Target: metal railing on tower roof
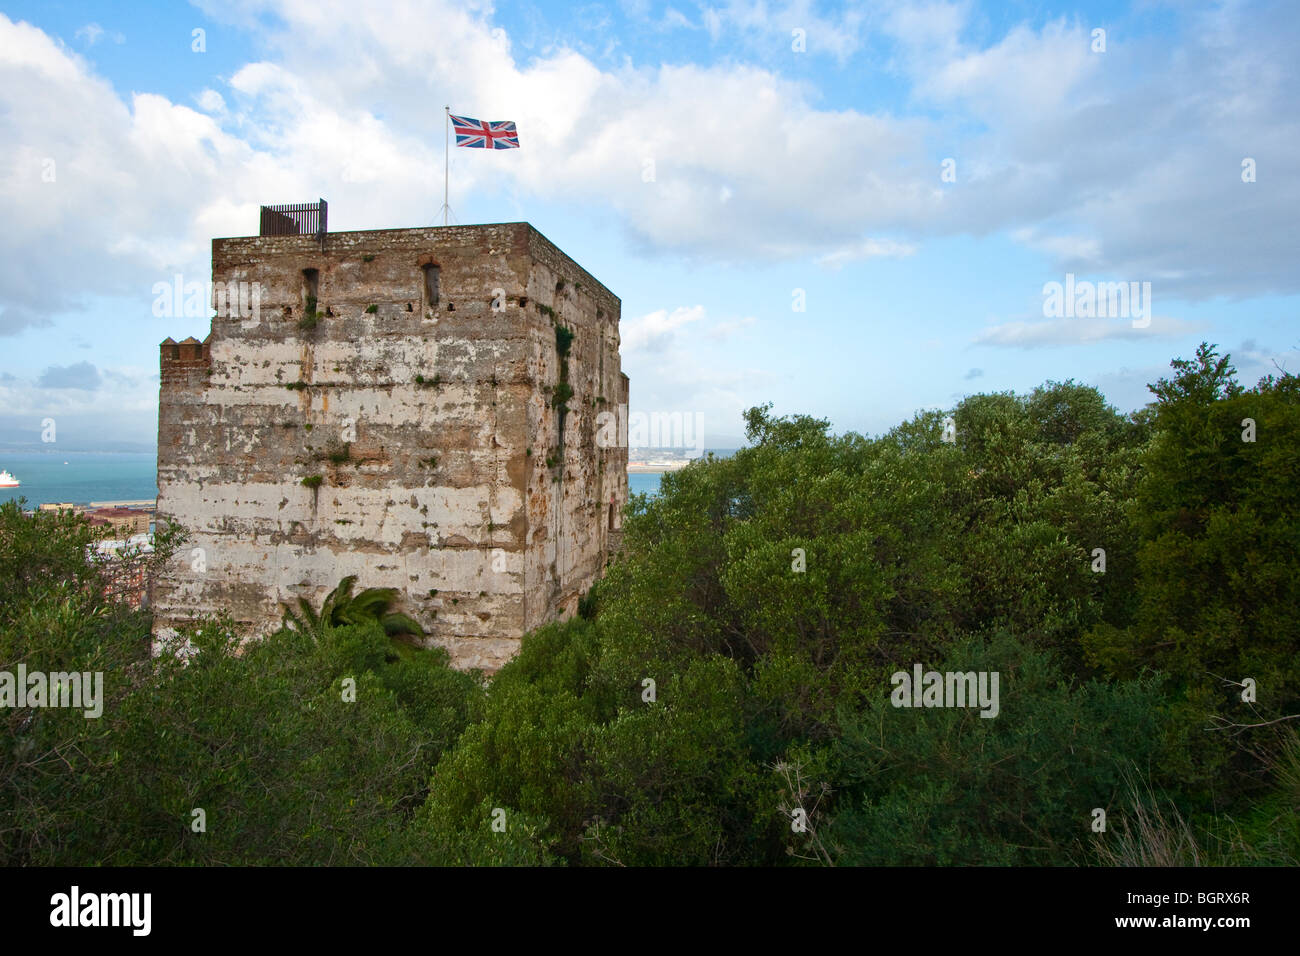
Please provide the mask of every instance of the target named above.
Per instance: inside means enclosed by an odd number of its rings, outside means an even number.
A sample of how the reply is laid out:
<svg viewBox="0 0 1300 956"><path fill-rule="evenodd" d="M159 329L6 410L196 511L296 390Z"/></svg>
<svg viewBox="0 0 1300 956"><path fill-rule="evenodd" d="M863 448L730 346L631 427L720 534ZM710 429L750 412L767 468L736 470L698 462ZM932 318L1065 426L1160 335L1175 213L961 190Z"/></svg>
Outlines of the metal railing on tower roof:
<svg viewBox="0 0 1300 956"><path fill-rule="evenodd" d="M322 244L328 230L327 223L328 204L322 197L317 203L310 203L261 206L259 236L314 235Z"/></svg>

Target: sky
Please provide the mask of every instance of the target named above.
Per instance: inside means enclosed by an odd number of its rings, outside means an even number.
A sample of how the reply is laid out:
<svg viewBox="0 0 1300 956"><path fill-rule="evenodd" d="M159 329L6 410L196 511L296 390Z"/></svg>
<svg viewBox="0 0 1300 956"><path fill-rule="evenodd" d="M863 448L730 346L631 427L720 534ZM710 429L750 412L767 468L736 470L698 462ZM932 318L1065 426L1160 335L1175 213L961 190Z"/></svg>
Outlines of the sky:
<svg viewBox="0 0 1300 956"><path fill-rule="evenodd" d="M1205 339L1231 355L1244 385L1277 370L1300 371L1300 70L1300 6L1294 3L754 2L459 3L334 0L230 0L145 4L0 1L0 444L38 446L51 419L63 448L151 448L156 440L159 342L209 333L207 315L155 315L156 282L209 280L211 238L256 234L258 205L328 199L331 231L432 225L442 221L444 111L518 124L519 150L451 150L450 206L455 223L528 221L622 299L622 362L631 382L631 412L692 415L710 448L742 444L744 408L772 402L775 413L826 417L835 430L877 434L925 409L947 409L972 392L1027 391L1049 380L1095 384L1123 412L1150 401L1147 387ZM1120 282L1130 301L1110 297L1089 314L1085 290Z"/></svg>

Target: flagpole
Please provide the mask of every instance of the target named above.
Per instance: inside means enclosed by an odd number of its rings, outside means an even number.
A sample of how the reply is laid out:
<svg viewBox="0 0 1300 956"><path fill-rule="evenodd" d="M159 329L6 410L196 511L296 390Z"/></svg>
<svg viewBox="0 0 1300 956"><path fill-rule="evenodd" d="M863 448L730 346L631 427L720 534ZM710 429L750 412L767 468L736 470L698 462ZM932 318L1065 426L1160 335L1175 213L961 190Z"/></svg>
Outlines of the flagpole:
<svg viewBox="0 0 1300 956"><path fill-rule="evenodd" d="M449 200L448 187L449 169L449 105L444 107L445 113L445 142L444 157L445 161L444 178L444 201L443 210L444 226L448 226Z"/></svg>

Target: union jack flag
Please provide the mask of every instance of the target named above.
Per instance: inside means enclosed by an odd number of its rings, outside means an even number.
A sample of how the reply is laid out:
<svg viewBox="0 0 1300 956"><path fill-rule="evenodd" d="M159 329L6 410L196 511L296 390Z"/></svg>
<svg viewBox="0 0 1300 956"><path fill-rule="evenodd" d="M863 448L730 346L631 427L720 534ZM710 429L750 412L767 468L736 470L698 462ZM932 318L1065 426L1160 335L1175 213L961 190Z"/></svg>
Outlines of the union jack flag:
<svg viewBox="0 0 1300 956"><path fill-rule="evenodd" d="M491 122L449 114L456 136L456 146L461 147L498 149L520 148L515 123L511 121L503 121Z"/></svg>

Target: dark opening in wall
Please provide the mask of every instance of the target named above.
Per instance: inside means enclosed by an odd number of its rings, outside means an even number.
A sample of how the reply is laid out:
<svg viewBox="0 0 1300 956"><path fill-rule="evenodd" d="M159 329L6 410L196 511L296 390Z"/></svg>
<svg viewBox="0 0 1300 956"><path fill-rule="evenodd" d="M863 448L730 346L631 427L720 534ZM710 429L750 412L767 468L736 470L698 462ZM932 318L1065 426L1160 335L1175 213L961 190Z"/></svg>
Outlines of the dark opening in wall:
<svg viewBox="0 0 1300 956"><path fill-rule="evenodd" d="M612 531L616 528L614 524L615 518L615 505L613 501L609 504L608 521L608 530Z"/></svg>
<svg viewBox="0 0 1300 956"><path fill-rule="evenodd" d="M427 308L436 308L439 303L439 291L440 269L437 264L426 264L421 267L423 272L424 280L424 288Z"/></svg>
<svg viewBox="0 0 1300 956"><path fill-rule="evenodd" d="M302 296L303 311L306 315L310 315L316 311L319 289L319 270L314 268L303 269Z"/></svg>

